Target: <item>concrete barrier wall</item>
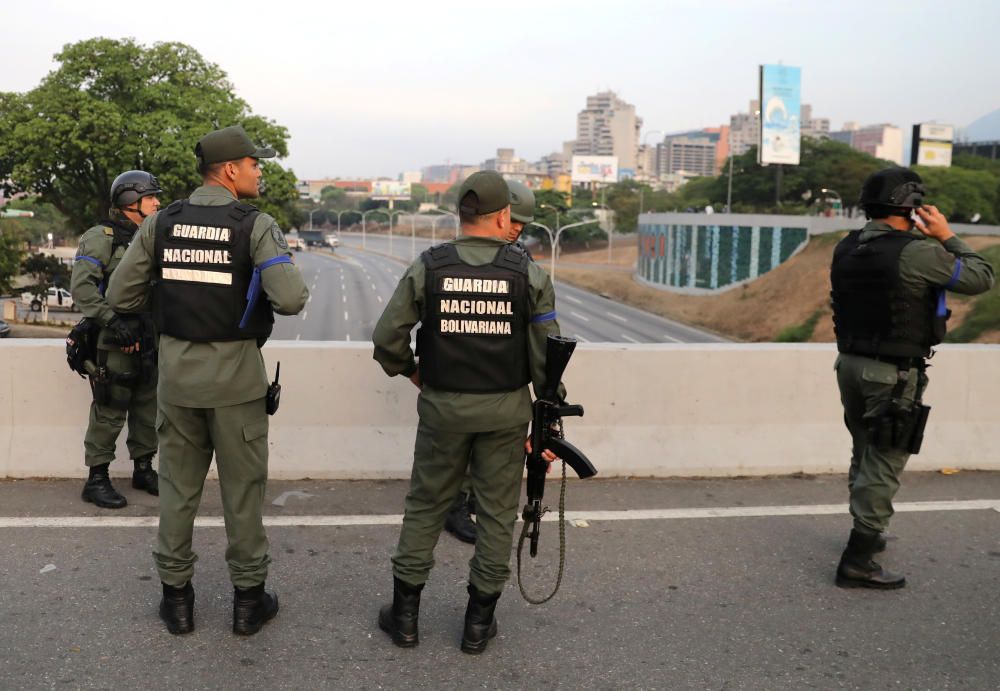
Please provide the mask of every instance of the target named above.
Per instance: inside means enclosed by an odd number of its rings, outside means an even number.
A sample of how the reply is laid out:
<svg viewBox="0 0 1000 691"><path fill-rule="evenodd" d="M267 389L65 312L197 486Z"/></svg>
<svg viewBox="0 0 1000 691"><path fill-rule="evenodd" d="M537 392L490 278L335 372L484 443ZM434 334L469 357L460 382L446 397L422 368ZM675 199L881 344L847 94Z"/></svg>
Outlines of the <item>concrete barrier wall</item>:
<svg viewBox="0 0 1000 691"><path fill-rule="evenodd" d="M660 345L582 344L565 376L571 401L584 404L587 416L565 422L569 438L592 457L602 476L718 476L845 472L851 454L833 371L833 345L664 344ZM271 372L276 360L282 361L283 407L271 421L271 477L276 478L408 478L416 424L416 390L407 379L386 377L371 357L370 343L271 342L263 350ZM82 477L82 444L89 402L89 386L67 369L61 340L0 340L0 477ZM964 468L1000 470L1000 345L943 346L933 361L927 401L933 407L923 453L910 459L910 469ZM119 474L130 472L132 464L122 459L111 467ZM128 458L122 442L118 459Z"/></svg>

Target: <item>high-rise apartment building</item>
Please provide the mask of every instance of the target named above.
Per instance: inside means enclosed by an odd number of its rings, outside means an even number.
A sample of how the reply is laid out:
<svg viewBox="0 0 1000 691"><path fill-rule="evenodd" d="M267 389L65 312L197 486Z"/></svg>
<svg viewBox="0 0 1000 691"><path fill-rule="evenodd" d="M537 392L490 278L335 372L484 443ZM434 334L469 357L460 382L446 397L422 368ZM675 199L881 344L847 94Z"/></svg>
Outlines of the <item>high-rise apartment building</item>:
<svg viewBox="0 0 1000 691"><path fill-rule="evenodd" d="M812 113L812 106L807 104L802 104L800 110L800 120L801 136L816 139L823 139L829 137L830 129L830 120L827 118L813 118Z"/></svg>
<svg viewBox="0 0 1000 691"><path fill-rule="evenodd" d="M597 155L618 156L619 171L627 170L636 171L639 142L639 134L642 124L642 119L636 115L635 106L620 99L614 91L604 91L592 96L587 96L586 108L577 114L577 134L573 148L573 155Z"/></svg>
<svg viewBox="0 0 1000 691"><path fill-rule="evenodd" d="M856 150L864 152L881 159L887 160L899 165L903 165L904 143L903 133L900 128L889 124L884 124L861 126L853 122L846 122L843 130L829 133L830 138L847 144Z"/></svg>

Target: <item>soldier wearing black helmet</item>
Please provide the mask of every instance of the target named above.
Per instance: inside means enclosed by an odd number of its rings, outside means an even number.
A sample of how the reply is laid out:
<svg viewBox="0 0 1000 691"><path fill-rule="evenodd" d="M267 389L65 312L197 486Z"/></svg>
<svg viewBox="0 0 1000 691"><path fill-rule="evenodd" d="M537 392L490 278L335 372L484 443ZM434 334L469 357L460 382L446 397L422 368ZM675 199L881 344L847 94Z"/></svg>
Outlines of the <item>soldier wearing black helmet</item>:
<svg viewBox="0 0 1000 691"><path fill-rule="evenodd" d="M994 278L991 264L954 235L941 211L923 201L926 191L919 175L909 169L896 167L876 172L864 182L859 203L869 220L863 229L849 233L835 248L831 271L833 317L839 354L835 365L845 421L852 438L852 455L848 481L853 528L835 574L838 586L891 589L905 586L905 577L884 570L872 557L886 548L884 532L893 513L892 502L908 457L918 451L927 412L921 398L928 382L925 361L944 336L948 315L945 293L979 294L991 288Z"/></svg>
<svg viewBox="0 0 1000 691"><path fill-rule="evenodd" d="M111 184L109 216L82 234L73 267L70 287L74 302L85 316L99 327L97 359L91 381L94 398L91 404L89 422L84 442L85 460L89 473L81 498L103 508L121 508L127 505L127 499L116 491L109 478L109 465L115 456L116 441L127 420L128 426L127 448L134 463L132 487L158 495L158 477L152 466L152 459L157 449L155 426L157 382L152 324L149 314L118 315L105 300L105 288L141 222L159 208L161 190L155 177L148 172L133 170L121 174Z"/></svg>

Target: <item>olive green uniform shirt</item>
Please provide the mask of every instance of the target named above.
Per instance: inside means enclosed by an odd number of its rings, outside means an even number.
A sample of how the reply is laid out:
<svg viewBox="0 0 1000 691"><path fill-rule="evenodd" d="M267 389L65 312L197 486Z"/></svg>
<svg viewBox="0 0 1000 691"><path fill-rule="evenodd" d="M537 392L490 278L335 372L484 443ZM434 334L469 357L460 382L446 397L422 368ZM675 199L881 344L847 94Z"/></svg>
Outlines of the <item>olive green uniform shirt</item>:
<svg viewBox="0 0 1000 691"><path fill-rule="evenodd" d="M178 406L197 408L212 408L236 405L264 397L269 382L259 347L254 339L211 342L191 342L163 334L159 340L159 363L160 373L158 395L162 401ZM115 311L134 312L144 309L150 281L158 277L153 256L157 213L149 216L142 224L113 276L107 291L108 302ZM261 272L262 291L277 314L295 314L302 310L308 298L308 290L297 267L292 264L278 263ZM250 243L254 266L280 255L291 255L276 220L261 212L254 221ZM193 206L223 206L236 200L226 188L219 186L200 186L188 199Z"/></svg>
<svg viewBox="0 0 1000 691"><path fill-rule="evenodd" d="M434 389L425 383L418 398L418 413L422 421L433 428L446 428L451 432L496 431L529 422L532 416L531 396L527 385L513 392L476 394L448 392ZM388 375L410 376L418 369L411 345L411 330L426 314L425 292L426 274L424 261L418 258L404 273L373 332L374 358ZM546 339L549 334L559 334L559 326L555 319L528 324L529 363L531 379L537 395L544 383L544 374ZM532 261L528 264L528 294L529 318L555 312L555 294L549 275ZM471 265L484 265L492 262L498 249L507 243L500 239L464 236L454 241L460 260Z"/></svg>
<svg viewBox="0 0 1000 691"><path fill-rule="evenodd" d="M900 279L908 292L920 294L929 286L936 287L948 286L948 290L958 293L971 295L985 292L993 285L994 273L990 262L974 251L962 240L955 236L942 243L926 236L917 228L906 233L918 240L907 244L902 250L899 261ZM861 231L859 241L866 242L888 232L901 232L882 222L870 221ZM951 284L957 263L961 263L957 276Z"/></svg>

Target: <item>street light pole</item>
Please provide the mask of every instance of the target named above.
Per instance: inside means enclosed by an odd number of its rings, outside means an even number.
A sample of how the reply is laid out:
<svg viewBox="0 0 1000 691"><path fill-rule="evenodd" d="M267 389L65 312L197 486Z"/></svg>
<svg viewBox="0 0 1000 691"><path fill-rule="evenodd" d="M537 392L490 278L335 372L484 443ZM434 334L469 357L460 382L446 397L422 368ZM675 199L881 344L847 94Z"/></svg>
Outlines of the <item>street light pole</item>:
<svg viewBox="0 0 1000 691"><path fill-rule="evenodd" d="M561 234L568 229L596 222L595 218L589 220L572 223L562 227L557 224L557 228L555 232L547 226L537 222L533 222L527 225L534 225L539 227L546 231L550 239L551 247L552 247L550 269L550 278L554 283L555 279L556 259L556 252Z"/></svg>
<svg viewBox="0 0 1000 691"><path fill-rule="evenodd" d="M361 214L362 218L362 229L363 249L366 249L366 218L368 214L375 212L380 212L384 211L380 208L373 209L369 209Z"/></svg>

